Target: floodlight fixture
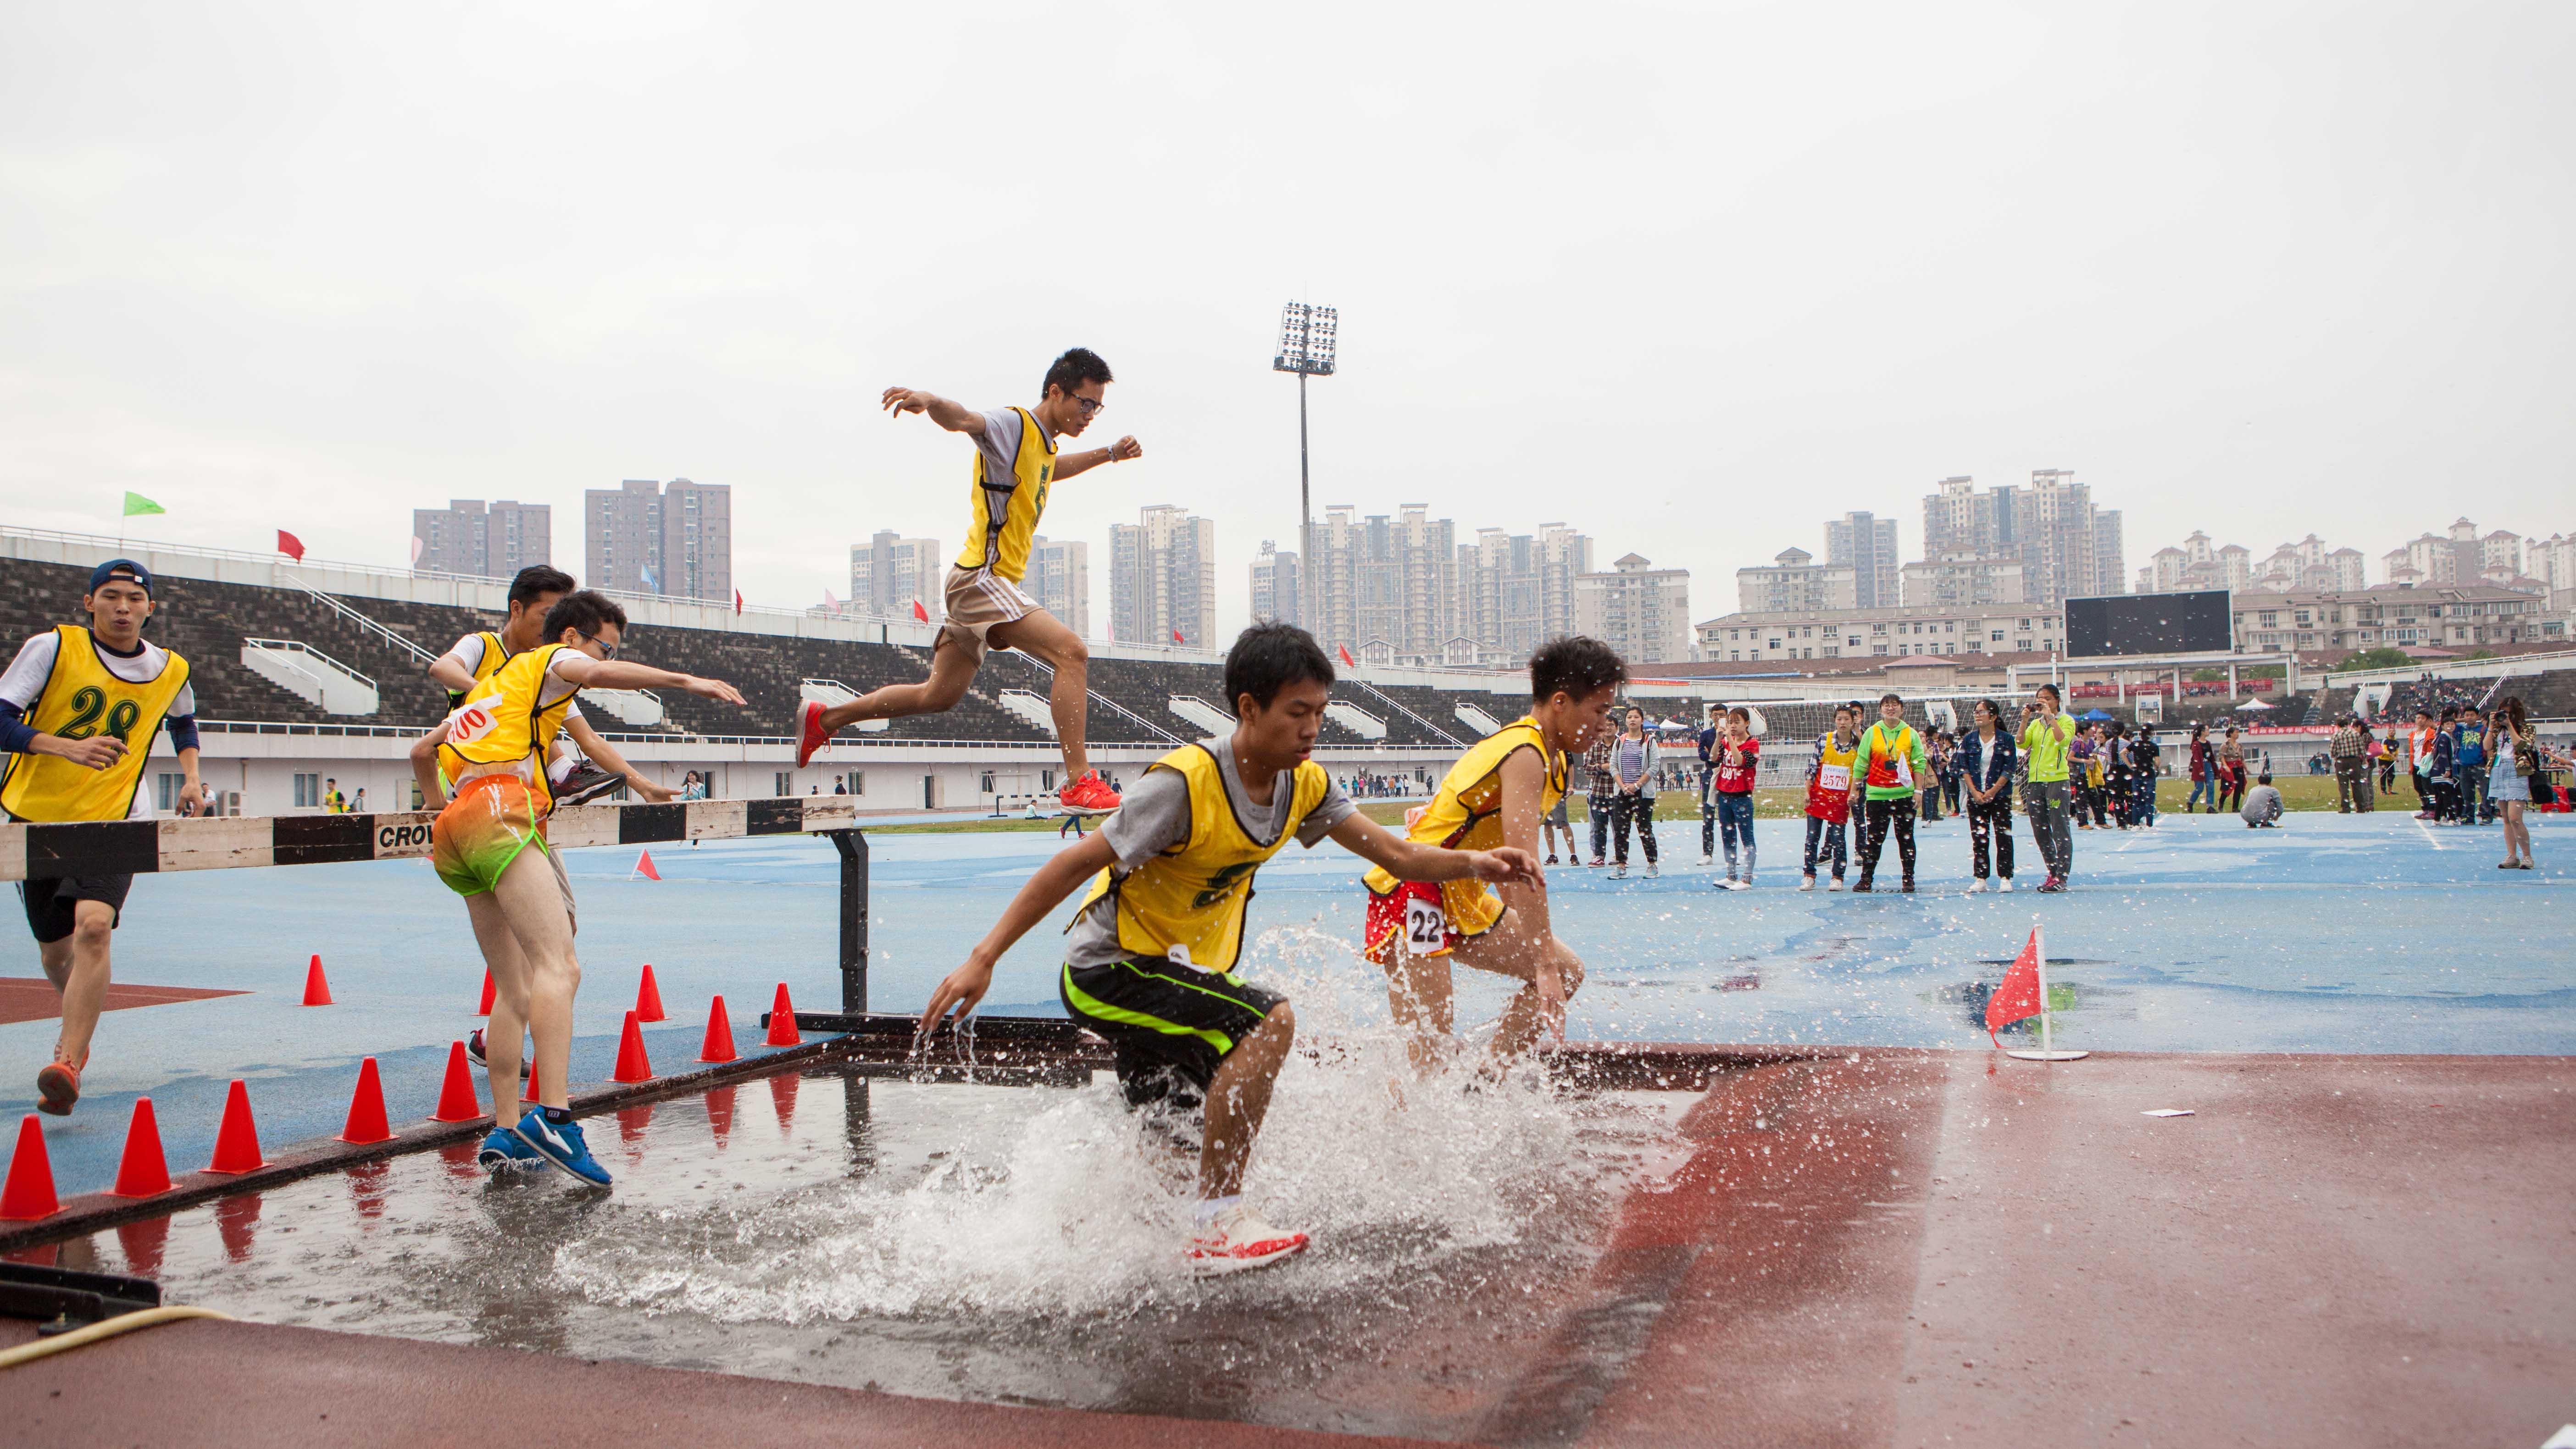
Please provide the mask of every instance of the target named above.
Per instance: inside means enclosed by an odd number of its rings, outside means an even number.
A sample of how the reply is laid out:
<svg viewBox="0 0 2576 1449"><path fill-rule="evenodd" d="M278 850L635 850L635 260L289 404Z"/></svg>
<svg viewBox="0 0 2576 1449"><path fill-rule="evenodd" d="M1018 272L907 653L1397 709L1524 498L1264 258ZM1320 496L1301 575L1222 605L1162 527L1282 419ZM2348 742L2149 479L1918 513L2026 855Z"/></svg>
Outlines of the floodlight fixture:
<svg viewBox="0 0 2576 1449"><path fill-rule="evenodd" d="M1311 629L1320 627L1315 601L1317 571L1314 561L1307 436L1306 382L1309 377L1330 376L1335 372L1337 347L1337 308L1290 301L1283 307L1278 350L1274 358L1274 370L1296 374L1299 382L1300 480L1300 622Z"/></svg>

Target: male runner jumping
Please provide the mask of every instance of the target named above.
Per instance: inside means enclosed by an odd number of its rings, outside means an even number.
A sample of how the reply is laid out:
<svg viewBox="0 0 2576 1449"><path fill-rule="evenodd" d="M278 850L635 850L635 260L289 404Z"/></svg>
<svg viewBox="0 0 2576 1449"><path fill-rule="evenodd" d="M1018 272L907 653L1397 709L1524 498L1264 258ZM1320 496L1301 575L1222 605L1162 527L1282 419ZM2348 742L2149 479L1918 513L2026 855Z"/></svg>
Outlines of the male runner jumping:
<svg viewBox="0 0 2576 1449"><path fill-rule="evenodd" d="M154 611L151 574L133 561L117 558L94 568L81 604L90 626L63 625L28 639L0 679L0 750L9 754L0 775L0 805L12 821L70 822L153 818L153 804L140 786L153 737L166 721L185 781L175 804L182 815L193 815L205 806L190 668L185 658L142 639L142 627ZM19 889L44 972L60 994L62 1024L51 1060L37 1074L40 1111L59 1116L72 1111L110 977L110 945L133 875L27 878Z"/></svg>
<svg viewBox="0 0 2576 1449"><path fill-rule="evenodd" d="M577 587L571 576L548 565L531 565L515 574L507 595L507 618L502 628L466 634L426 668L430 678L448 690L449 711L459 708L512 658L544 643L543 624L554 604ZM587 803L622 783L651 804L673 799L673 792L638 773L588 723L576 702L567 707L563 723L564 735L551 750L545 782L546 810ZM468 1053L477 1065L488 1065L484 1031L479 1026L468 1035ZM519 1071L524 1077L531 1068L523 1054ZM560 857L548 854L560 873Z"/></svg>
<svg viewBox="0 0 2576 1449"><path fill-rule="evenodd" d="M1326 837L1403 878L1537 884L1543 877L1526 849L1456 851L1401 840L1358 812L1310 756L1329 700L1334 667L1310 635L1293 625L1272 622L1246 629L1228 652L1224 683L1239 723L1230 736L1181 747L1156 762L1091 838L1059 852L1027 882L991 930L933 992L919 1025L928 1034L951 1012L969 1014L990 988L995 962L1088 876L1090 889L1070 925L1059 989L1069 1015L1115 1047L1116 1069L1130 1105L1183 1115L1204 1103L1195 1233L1186 1251L1195 1271L1220 1274L1280 1261L1306 1247L1306 1234L1273 1229L1240 1202L1240 1183L1295 1028L1288 1001L1235 975L1256 869L1295 839L1309 848Z"/></svg>
<svg viewBox="0 0 2576 1449"><path fill-rule="evenodd" d="M432 861L442 881L464 898L496 989L486 1058L498 1117L507 1120L504 1104L516 1100L522 1024L535 1042L538 1106L485 1138L477 1160L490 1171L549 1162L596 1186L610 1183L568 1111L568 1057L579 968L574 951L575 920L568 884L542 833L551 802L543 781L550 748L579 689L672 688L737 705L744 700L729 684L614 659L627 621L618 605L592 590L566 594L545 615L545 644L516 655L469 700L414 746L411 757L426 808L439 811L432 833Z"/></svg>
<svg viewBox="0 0 2576 1449"><path fill-rule="evenodd" d="M1088 349L1074 347L1048 367L1037 406L980 412L923 390L892 386L882 396L887 411L924 413L945 430L970 435L977 447L968 538L945 580L945 623L934 647L930 676L921 684L890 685L830 708L808 701L801 712L796 763L801 768L841 728L859 721L946 711L962 696L989 648L1019 649L1048 661L1055 672L1049 700L1067 775L1058 800L1066 810L1098 815L1118 808L1118 795L1088 767L1085 737L1088 650L1081 640L1019 588L1051 485L1100 465L1142 456L1133 436L1085 453L1058 454L1058 437L1078 437L1102 408L1105 388L1113 379L1108 364Z"/></svg>
<svg viewBox="0 0 2576 1449"><path fill-rule="evenodd" d="M1506 1062L1532 1048L1542 1031L1562 1036L1564 1003L1582 981L1583 963L1553 933L1543 878L1512 883L1501 897L1477 884L1459 881L1437 886L1403 883L1385 870L1369 871L1364 954L1388 972L1392 1014L1412 1034L1407 1047L1418 1071L1429 1072L1450 1053L1454 1020L1451 961L1525 982L1500 1017L1492 1047L1494 1062ZM1598 640L1574 635L1544 644L1531 658L1531 712L1472 746L1447 774L1433 800L1408 826L1408 840L1458 849L1508 848L1534 855L1540 820L1568 789L1568 757L1585 751L1610 731L1609 715L1627 672L1615 652Z"/></svg>

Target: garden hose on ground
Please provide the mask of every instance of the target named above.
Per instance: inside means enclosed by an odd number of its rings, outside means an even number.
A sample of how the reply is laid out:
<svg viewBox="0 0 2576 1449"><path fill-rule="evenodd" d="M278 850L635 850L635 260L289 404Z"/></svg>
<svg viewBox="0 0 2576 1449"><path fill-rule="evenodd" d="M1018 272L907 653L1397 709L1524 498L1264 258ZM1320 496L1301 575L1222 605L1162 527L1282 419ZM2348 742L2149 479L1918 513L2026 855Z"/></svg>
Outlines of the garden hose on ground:
<svg viewBox="0 0 2576 1449"><path fill-rule="evenodd" d="M198 1318L230 1321L232 1316L215 1310L191 1306L163 1306L116 1316L49 1338L43 1338L0 1352L0 1371L125 1333L170 1322Z"/></svg>

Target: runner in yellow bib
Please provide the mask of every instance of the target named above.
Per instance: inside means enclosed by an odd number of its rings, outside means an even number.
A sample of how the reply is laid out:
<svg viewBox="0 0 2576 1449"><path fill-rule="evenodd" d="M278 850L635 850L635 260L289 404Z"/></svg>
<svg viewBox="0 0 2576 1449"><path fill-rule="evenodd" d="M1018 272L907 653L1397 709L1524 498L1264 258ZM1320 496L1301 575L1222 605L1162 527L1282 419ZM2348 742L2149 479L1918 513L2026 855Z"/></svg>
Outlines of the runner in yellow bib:
<svg viewBox="0 0 2576 1449"><path fill-rule="evenodd" d="M1497 1022L1491 1052L1498 1063L1527 1052L1543 1033L1561 1036L1565 1002L1582 981L1583 963L1553 932L1544 880L1514 883L1501 897L1474 880L1410 884L1381 868L1367 873L1364 955L1387 971L1392 1015L1409 1033L1408 1049L1418 1070L1430 1071L1453 1053L1452 961L1523 982ZM1612 729L1608 719L1626 668L1607 644L1577 635L1550 641L1531 656L1531 713L1472 746L1448 772L1433 800L1407 826L1409 841L1458 849L1512 848L1536 856L1542 820L1567 791L1569 760Z"/></svg>
<svg viewBox="0 0 2576 1449"><path fill-rule="evenodd" d="M180 815L192 815L205 806L189 662L141 637L155 607L152 574L131 560L115 559L96 567L80 603L90 626L60 626L28 639L0 679L0 802L11 821L66 822L154 818L154 805L143 789L144 764L154 737L166 721L184 781L172 804ZM26 878L19 890L43 970L60 995L61 1027L51 1060L36 1073L40 1110L59 1116L72 1110L111 976L110 941L132 881L132 874Z"/></svg>
<svg viewBox="0 0 2576 1449"><path fill-rule="evenodd" d="M962 697L989 648L1018 649L1044 659L1055 671L1049 700L1066 772L1058 802L1068 812L1099 815L1118 808L1118 795L1089 768L1085 743L1088 651L1082 640L1020 588L1051 485L1101 465L1142 456L1136 438L1124 436L1108 447L1077 453L1059 453L1057 439L1082 434L1102 408L1111 370L1095 352L1075 347L1056 359L1046 374L1037 406L980 412L924 390L893 386L882 395L890 413L923 413L945 430L973 437L976 449L968 540L945 577L945 623L935 643L929 678L921 684L890 685L834 706L809 701L800 709L796 763L801 769L838 730L856 722L946 711Z"/></svg>
<svg viewBox="0 0 2576 1449"><path fill-rule="evenodd" d="M577 587L565 572L544 564L520 569L510 583L506 599L507 613L502 628L466 634L426 668L431 679L449 692L448 709L461 707L473 689L493 677L510 659L543 643L542 625L553 604ZM637 771L589 725L576 702L568 711L547 769L547 789L557 807L584 804L623 785L650 804L671 800L672 792Z"/></svg>
<svg viewBox="0 0 2576 1449"><path fill-rule="evenodd" d="M1185 1253L1194 1271L1219 1274L1281 1261L1306 1247L1306 1234L1272 1228L1240 1202L1240 1183L1295 1030L1288 1000L1237 975L1256 870L1294 839L1308 848L1327 837L1403 880L1493 882L1516 888L1542 882L1535 854L1519 846L1465 851L1398 838L1357 811L1311 758L1335 672L1314 638L1292 624L1265 623L1244 631L1227 655L1224 684L1239 722L1231 735L1175 749L1150 769L1096 833L1052 857L1017 894L999 921L934 991L919 1023L925 1035L984 999L1001 956L1087 879L1089 888L1071 922L1057 988L1069 1015L1111 1043L1127 1101L1169 1130L1199 1114L1196 1221Z"/></svg>
<svg viewBox="0 0 2576 1449"><path fill-rule="evenodd" d="M464 899L495 988L486 1061L499 1121L510 1121L507 1104L517 1100L522 1025L534 1042L537 1107L486 1137L477 1159L489 1171L554 1164L595 1187L609 1184L568 1110L568 1059L578 975L570 888L543 834L551 803L542 781L550 749L579 689L671 688L739 706L743 696L726 683L616 660L627 619L617 604L586 589L564 596L546 614L544 644L514 657L412 749L411 758L424 805L438 813L432 829L432 863L440 879Z"/></svg>

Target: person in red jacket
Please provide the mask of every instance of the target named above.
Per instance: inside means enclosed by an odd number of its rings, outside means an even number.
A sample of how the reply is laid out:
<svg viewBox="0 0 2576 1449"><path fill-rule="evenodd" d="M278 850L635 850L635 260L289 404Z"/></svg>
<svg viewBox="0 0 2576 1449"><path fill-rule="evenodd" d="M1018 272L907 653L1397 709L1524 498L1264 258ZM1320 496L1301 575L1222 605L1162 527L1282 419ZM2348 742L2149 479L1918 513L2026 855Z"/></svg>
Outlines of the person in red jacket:
<svg viewBox="0 0 2576 1449"><path fill-rule="evenodd" d="M1751 888L1756 850L1753 831L1753 793L1758 773L1760 742L1752 736L1750 714L1742 706L1727 710L1723 730L1711 748L1717 818L1725 855L1726 873L1723 881L1713 883L1722 889L1739 890ZM1738 879L1739 842L1741 846L1742 878Z"/></svg>
<svg viewBox="0 0 2576 1449"><path fill-rule="evenodd" d="M1847 705L1836 708L1833 730L1819 739L1807 776L1806 833L1801 891L1814 890L1820 843L1831 855L1830 891L1842 891L1846 865L1846 829L1849 818L1853 767L1858 751L1858 706Z"/></svg>

